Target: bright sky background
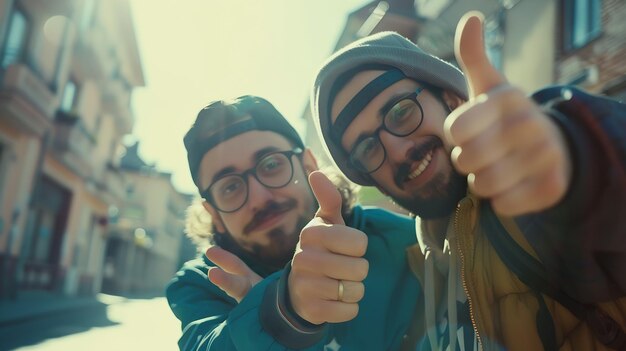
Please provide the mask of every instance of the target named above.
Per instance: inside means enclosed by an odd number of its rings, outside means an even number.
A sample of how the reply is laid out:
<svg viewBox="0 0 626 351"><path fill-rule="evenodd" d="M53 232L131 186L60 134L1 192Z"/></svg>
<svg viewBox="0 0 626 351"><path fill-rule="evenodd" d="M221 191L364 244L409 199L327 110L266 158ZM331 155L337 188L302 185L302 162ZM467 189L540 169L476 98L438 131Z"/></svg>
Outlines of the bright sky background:
<svg viewBox="0 0 626 351"><path fill-rule="evenodd" d="M140 142L140 154L148 163L156 163L158 170L172 172L174 185L180 191L195 194L196 190L189 174L182 138L193 122L199 110L213 100L231 98L247 94L259 95L269 100L303 132L300 118L307 102L314 74L321 64L331 53L346 22L348 13L366 4L368 0L318 0L312 1L280 0L131 0L137 36L147 87L134 90L133 106L136 119L134 134Z"/></svg>

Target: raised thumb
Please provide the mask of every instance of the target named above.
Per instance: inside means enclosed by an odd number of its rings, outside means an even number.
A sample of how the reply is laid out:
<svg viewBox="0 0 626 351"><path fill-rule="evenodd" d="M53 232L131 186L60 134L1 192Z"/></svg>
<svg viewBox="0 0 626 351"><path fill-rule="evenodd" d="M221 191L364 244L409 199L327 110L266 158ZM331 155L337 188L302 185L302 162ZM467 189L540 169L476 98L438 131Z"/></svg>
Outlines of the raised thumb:
<svg viewBox="0 0 626 351"><path fill-rule="evenodd" d="M342 199L341 195L336 187L325 174L319 171L314 171L309 176L309 182L312 190L318 202L319 206L316 216L322 218L326 223L333 224L345 224L341 214L342 212Z"/></svg>
<svg viewBox="0 0 626 351"><path fill-rule="evenodd" d="M455 35L455 56L467 78L470 92L470 97L474 98L506 83L506 78L491 65L485 50L483 31L483 25L484 17L481 12L472 11L465 14L458 23Z"/></svg>

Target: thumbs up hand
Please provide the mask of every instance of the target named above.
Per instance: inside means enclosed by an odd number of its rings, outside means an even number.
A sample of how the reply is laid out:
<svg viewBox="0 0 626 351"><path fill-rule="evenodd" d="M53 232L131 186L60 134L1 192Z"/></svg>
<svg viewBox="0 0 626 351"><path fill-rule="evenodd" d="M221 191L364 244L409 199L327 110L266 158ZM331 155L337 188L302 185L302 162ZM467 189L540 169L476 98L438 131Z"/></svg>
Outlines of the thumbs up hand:
<svg viewBox="0 0 626 351"><path fill-rule="evenodd" d="M494 210L502 215L514 216L544 210L556 204L564 197L571 180L571 161L564 137L554 122L541 111L539 107L520 90L508 84L505 79L489 62L484 50L482 14L471 11L460 20L455 37L455 54L467 78L470 92L470 100L452 112L445 122L444 131L446 139L455 146L452 152L452 162L459 172L468 175L468 185L474 194L490 199Z"/></svg>
<svg viewBox="0 0 626 351"><path fill-rule="evenodd" d="M319 209L316 215L301 232L300 240L293 258L291 271L288 280L288 288L291 302L296 314L314 324L329 322L336 323L351 320L358 314L358 303L364 295L364 286L362 282L367 275L369 267L368 261L362 257L367 249L367 237L363 232L346 226L341 215L342 200L339 191L323 173L316 171L309 176L310 185L319 204Z"/></svg>

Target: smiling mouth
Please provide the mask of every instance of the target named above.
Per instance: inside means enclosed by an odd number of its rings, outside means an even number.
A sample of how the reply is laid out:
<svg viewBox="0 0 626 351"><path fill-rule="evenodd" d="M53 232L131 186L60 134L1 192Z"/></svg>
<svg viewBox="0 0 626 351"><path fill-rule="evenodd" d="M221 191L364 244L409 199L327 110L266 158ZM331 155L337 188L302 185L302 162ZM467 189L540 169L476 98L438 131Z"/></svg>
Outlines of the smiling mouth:
<svg viewBox="0 0 626 351"><path fill-rule="evenodd" d="M414 179L421 175L431 162L434 151L435 150L430 150L425 156L413 172L412 172L406 177L409 181Z"/></svg>
<svg viewBox="0 0 626 351"><path fill-rule="evenodd" d="M428 170L437 150L444 146L440 138L433 136L428 138L428 140L412 151L408 156L406 161L399 165L394 180L396 186L402 189L409 184L406 184L415 180Z"/></svg>

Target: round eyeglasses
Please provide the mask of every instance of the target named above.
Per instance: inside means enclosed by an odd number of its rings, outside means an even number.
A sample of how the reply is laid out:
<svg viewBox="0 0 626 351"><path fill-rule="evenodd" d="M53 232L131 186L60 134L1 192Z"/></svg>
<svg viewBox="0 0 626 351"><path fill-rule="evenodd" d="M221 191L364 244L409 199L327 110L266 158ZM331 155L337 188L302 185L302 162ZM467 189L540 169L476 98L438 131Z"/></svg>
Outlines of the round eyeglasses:
<svg viewBox="0 0 626 351"><path fill-rule="evenodd" d="M249 193L248 179L248 175L252 175L259 183L268 188L280 188L286 186L291 180L293 176L293 171L292 156L302 154L303 150L298 148L292 150L269 153L259 160L254 167L241 173L225 175L214 181L206 190L201 193L202 197L221 212L228 213L235 212L244 206L247 201Z"/></svg>
<svg viewBox="0 0 626 351"><path fill-rule="evenodd" d="M380 139L380 131L384 130L395 136L404 137L409 135L417 130L423 121L423 109L417 98L423 89L420 87L414 92L406 96L402 97L391 106L384 115L381 124L372 134L359 138L349 153L349 159L351 164L358 170L365 173L371 173L379 169L386 159L386 151Z"/></svg>

